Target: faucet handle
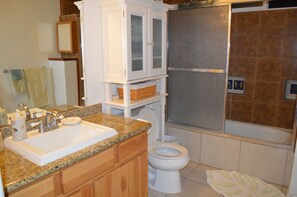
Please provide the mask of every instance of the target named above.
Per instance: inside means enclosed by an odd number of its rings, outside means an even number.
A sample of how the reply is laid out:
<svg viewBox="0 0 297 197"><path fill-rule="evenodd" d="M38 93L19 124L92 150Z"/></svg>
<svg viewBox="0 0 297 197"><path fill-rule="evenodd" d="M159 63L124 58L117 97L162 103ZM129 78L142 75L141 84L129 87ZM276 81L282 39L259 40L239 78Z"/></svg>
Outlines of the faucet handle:
<svg viewBox="0 0 297 197"><path fill-rule="evenodd" d="M39 120L41 121L30 123L31 128L32 127L37 127L35 126L39 125L38 131L40 132L38 133L43 133L44 131L44 125L42 120Z"/></svg>
<svg viewBox="0 0 297 197"><path fill-rule="evenodd" d="M33 112L32 114L33 118L32 116L33 119L37 118L37 114L36 116L37 112Z"/></svg>
<svg viewBox="0 0 297 197"><path fill-rule="evenodd" d="M33 127L31 128L35 127L41 123L39 122L32 122L34 123L30 123L30 127Z"/></svg>

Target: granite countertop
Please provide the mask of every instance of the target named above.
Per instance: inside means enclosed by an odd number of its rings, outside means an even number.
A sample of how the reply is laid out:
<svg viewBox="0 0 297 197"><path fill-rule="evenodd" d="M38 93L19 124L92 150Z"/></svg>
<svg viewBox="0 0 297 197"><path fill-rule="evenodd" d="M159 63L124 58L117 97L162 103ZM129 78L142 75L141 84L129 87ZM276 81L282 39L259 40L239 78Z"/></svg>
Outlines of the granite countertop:
<svg viewBox="0 0 297 197"><path fill-rule="evenodd" d="M0 152L0 165L2 176L3 183L5 192L11 192L41 178L42 178L63 168L74 164L84 159L92 156L109 148L115 144L125 140L149 129L151 125L148 123L126 118L104 114L96 114L91 116L83 118L83 120L102 125L113 128L117 130L119 134L116 136L105 140L86 148L43 166L39 166L33 163L19 155L11 151L6 148Z"/></svg>

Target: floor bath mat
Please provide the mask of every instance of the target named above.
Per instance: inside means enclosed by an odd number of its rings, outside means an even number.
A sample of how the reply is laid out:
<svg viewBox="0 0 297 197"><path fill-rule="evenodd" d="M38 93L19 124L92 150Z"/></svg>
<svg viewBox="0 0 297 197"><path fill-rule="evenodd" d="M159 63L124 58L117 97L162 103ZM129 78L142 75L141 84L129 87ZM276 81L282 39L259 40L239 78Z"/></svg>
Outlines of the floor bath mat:
<svg viewBox="0 0 297 197"><path fill-rule="evenodd" d="M207 183L217 192L221 194L225 197L286 197L283 193L275 187L271 185L266 183L258 178L245 175L241 174L237 172L230 172L223 170L206 170L207 178Z"/></svg>

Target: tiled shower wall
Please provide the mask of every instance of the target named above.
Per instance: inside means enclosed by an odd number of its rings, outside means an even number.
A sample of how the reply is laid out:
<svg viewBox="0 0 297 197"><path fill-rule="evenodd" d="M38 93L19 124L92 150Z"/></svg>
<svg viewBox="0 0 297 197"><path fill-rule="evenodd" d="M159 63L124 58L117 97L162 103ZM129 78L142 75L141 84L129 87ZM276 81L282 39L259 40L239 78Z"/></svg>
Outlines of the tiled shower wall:
<svg viewBox="0 0 297 197"><path fill-rule="evenodd" d="M228 94L226 106L226 118L233 120L292 129L295 106L295 100L288 100L284 99L285 80L297 80L297 9L291 9L289 10L280 10L236 13L232 13L231 26L231 44L230 53L229 76L241 77L245 77L245 91L243 95L237 94Z"/></svg>

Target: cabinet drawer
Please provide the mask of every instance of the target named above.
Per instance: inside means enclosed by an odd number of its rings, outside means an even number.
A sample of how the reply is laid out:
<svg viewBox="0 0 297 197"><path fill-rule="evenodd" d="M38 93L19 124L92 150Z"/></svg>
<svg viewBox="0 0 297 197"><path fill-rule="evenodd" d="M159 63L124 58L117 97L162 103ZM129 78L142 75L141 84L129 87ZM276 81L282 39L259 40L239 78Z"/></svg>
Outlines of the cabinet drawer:
<svg viewBox="0 0 297 197"><path fill-rule="evenodd" d="M66 193L74 189L83 184L91 179L100 175L100 174L113 167L115 163L115 148L113 147L105 151L86 160L72 166L66 169L61 171L63 193Z"/></svg>
<svg viewBox="0 0 297 197"><path fill-rule="evenodd" d="M26 196L35 197L45 196L50 197L52 196L53 197L58 195L61 194L60 179L60 174L58 173L54 174L49 177L37 182L32 185L28 186L21 190L11 194L9 194L9 197L22 197Z"/></svg>
<svg viewBox="0 0 297 197"><path fill-rule="evenodd" d="M148 144L147 139L147 132L144 132L126 141L119 144L119 148L118 161L121 162L122 162L135 156L145 151L147 151Z"/></svg>

